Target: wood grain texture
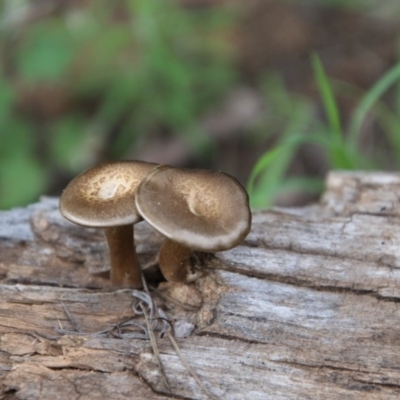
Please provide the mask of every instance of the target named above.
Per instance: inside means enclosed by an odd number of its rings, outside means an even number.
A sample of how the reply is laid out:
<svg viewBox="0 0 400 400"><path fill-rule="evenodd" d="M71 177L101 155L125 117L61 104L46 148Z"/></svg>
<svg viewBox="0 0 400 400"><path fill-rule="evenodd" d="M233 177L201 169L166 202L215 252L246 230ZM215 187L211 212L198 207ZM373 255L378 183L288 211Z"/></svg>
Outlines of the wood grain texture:
<svg viewBox="0 0 400 400"><path fill-rule="evenodd" d="M327 190L319 203L305 208L289 209L280 208L254 213L252 230L242 245L230 251L210 255L198 254L197 266L203 270L200 278L190 286L162 284L152 297L176 326L194 327L176 339L184 356L210 392L218 399L398 399L400 395L400 218L400 175L379 173L348 173L336 172L327 177ZM100 230L86 229L68 223L57 212L57 199L47 199L28 207L0 213L0 398L9 399L165 399L169 398L200 399L208 398L185 368L166 336L157 339L164 369L172 392L164 385L149 341L139 337L143 332L133 330L132 322L144 322L133 305L137 301L130 290L111 290L105 273L109 267L104 236ZM142 222L135 231L139 261L151 271L162 238Z"/></svg>

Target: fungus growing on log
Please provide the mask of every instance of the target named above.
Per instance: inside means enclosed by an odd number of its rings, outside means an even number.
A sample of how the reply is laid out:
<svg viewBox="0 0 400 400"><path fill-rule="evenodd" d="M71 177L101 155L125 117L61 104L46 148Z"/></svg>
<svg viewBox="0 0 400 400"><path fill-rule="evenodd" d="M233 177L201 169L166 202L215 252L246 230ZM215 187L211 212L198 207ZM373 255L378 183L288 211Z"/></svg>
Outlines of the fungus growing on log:
<svg viewBox="0 0 400 400"><path fill-rule="evenodd" d="M191 170L174 168L166 165L162 165L155 168L143 179L138 188L135 198L137 208L142 217L152 226L166 237L159 254L159 264L161 271L166 279L173 282L182 282L189 281L190 277L188 273L190 257L193 251L212 252L227 250L237 246L249 233L251 225L251 216L247 192L236 179L224 173L204 170Z"/></svg>
<svg viewBox="0 0 400 400"><path fill-rule="evenodd" d="M121 161L101 164L83 172L72 180L62 193L60 200L60 212L67 219L72 222L83 226L97 228L104 228L109 249L111 266L110 277L113 286L138 288L142 288L141 271L137 258L135 249L133 224L142 220L135 204L135 197L138 186L144 177L154 168L156 164L138 161Z"/></svg>

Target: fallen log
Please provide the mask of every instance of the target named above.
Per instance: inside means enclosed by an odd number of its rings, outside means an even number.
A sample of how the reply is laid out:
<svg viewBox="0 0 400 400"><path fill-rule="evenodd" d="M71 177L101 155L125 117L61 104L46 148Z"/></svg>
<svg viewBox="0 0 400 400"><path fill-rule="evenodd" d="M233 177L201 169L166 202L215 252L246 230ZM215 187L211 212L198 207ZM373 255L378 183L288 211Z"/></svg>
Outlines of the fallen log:
<svg viewBox="0 0 400 400"><path fill-rule="evenodd" d="M106 275L108 267L106 242L101 231L79 227L65 221L58 212L58 199L45 198L29 207L0 212L0 398L9 399L133 399L205 399L209 398L186 368L180 356L185 359L214 398L223 399L397 399L400 395L400 232L400 174L332 172L327 179L327 189L318 204L296 209L278 208L254 213L252 230L242 245L232 250L212 255L201 255L198 262L203 272L197 281L190 285L173 285L161 283L158 289L149 289L157 306L162 308L176 330L176 340L182 354L178 355L167 336L157 337L161 362L170 390L165 385L151 345L143 329L135 330L133 324L143 318L135 305L137 300L130 289L111 290ZM142 222L135 231L135 238L140 261L146 271L153 271L161 236Z"/></svg>

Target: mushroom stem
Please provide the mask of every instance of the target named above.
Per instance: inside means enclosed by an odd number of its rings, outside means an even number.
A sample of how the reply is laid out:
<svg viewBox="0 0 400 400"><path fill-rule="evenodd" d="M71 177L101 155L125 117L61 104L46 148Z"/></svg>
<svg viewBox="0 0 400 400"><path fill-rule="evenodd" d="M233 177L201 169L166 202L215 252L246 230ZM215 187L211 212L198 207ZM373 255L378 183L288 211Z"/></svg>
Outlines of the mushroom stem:
<svg viewBox="0 0 400 400"><path fill-rule="evenodd" d="M134 242L133 228L133 224L125 225L105 228L105 232L109 248L111 268L110 275L112 285L120 287L142 288L141 270L137 259Z"/></svg>
<svg viewBox="0 0 400 400"><path fill-rule="evenodd" d="M166 280L170 282L188 282L189 270L190 265L189 262L193 251L189 248L169 239L166 239L161 246L159 253L159 266L162 273Z"/></svg>

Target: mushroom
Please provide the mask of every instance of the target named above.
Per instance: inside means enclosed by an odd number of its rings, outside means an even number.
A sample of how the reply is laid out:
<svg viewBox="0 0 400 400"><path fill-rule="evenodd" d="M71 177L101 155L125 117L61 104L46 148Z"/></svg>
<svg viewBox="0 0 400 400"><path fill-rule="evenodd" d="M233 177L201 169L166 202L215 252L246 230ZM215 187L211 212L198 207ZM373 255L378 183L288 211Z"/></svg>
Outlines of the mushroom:
<svg viewBox="0 0 400 400"><path fill-rule="evenodd" d="M112 286L142 288L141 270L137 259L134 242L133 225L142 219L137 210L134 199L138 185L150 170L154 168L157 164L138 161L122 161L102 164L89 169L81 173L70 182L61 195L59 208L62 215L71 222L87 227L104 228L109 250L111 268L110 275Z"/></svg>
<svg viewBox="0 0 400 400"><path fill-rule="evenodd" d="M162 273L167 280L173 282L184 282L192 279L188 273L190 266L190 258L193 251L212 252L227 250L236 246L246 237L250 230L251 224L251 213L249 207L248 196L245 190L235 178L224 173L204 170L190 170L180 169L164 165L160 165L152 170L142 181L137 190L135 200L138 211L147 222L166 237L159 253L159 265Z"/></svg>

